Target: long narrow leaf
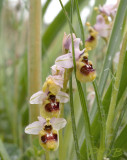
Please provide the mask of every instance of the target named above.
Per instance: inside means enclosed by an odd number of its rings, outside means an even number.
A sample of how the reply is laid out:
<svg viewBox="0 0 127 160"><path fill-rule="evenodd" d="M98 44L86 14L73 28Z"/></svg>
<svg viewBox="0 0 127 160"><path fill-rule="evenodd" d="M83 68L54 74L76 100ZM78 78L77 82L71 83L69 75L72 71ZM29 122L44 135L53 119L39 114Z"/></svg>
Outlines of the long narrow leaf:
<svg viewBox="0 0 127 160"><path fill-rule="evenodd" d="M1 139L0 140L0 157L4 160L10 160L9 156L7 152Z"/></svg>

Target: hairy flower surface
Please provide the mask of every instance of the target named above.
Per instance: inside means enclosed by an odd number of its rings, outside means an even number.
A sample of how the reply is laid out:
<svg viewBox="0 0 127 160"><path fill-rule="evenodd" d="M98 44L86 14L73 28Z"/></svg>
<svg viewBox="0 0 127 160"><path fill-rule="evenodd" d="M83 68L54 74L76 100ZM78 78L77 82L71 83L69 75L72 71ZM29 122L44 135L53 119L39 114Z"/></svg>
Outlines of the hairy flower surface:
<svg viewBox="0 0 127 160"><path fill-rule="evenodd" d="M84 54L83 54L79 60L79 61L76 62L76 76L79 81L84 82L89 82L93 81L96 77L96 72L94 68L93 70L93 67L92 62L88 60L88 54L86 53Z"/></svg>
<svg viewBox="0 0 127 160"><path fill-rule="evenodd" d="M55 118L49 119L51 118L46 118L46 119L40 116L38 118L39 121L36 121L28 125L25 129L25 133L29 134L38 135L39 135L39 142L42 147L47 150L56 150L58 148L59 144L59 136L58 131L63 128L64 128L67 122L66 121L64 118Z"/></svg>

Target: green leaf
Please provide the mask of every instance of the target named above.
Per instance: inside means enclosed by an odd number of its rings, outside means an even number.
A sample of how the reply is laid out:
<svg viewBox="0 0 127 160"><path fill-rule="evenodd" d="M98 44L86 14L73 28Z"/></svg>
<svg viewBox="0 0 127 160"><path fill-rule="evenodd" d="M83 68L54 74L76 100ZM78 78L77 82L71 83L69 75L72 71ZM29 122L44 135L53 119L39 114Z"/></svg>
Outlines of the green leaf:
<svg viewBox="0 0 127 160"><path fill-rule="evenodd" d="M1 156L3 160L10 160L9 156L6 149L5 148L5 147L1 139L0 140L0 158Z"/></svg>
<svg viewBox="0 0 127 160"><path fill-rule="evenodd" d="M121 97L123 94L127 86L127 73L126 75L127 67L127 51L126 53L124 63L122 74L120 84L119 92L118 92L117 105L118 103L121 98Z"/></svg>
<svg viewBox="0 0 127 160"><path fill-rule="evenodd" d="M100 133L100 123L102 122L100 122L98 113L96 113L94 120L91 126L91 131L94 142L94 144L97 148L98 146L98 141ZM112 82L111 82L103 99L102 104L104 108L105 113L105 117L107 115L110 102L111 98L112 86ZM85 139L81 147L80 152L83 157L86 158L86 141Z"/></svg>
<svg viewBox="0 0 127 160"><path fill-rule="evenodd" d="M127 150L127 142L126 144L127 140L127 124L123 129L119 136L118 136L114 146L114 148L121 148Z"/></svg>
<svg viewBox="0 0 127 160"><path fill-rule="evenodd" d="M43 17L51 1L52 0L47 0L42 9L42 17Z"/></svg>
<svg viewBox="0 0 127 160"><path fill-rule="evenodd" d="M118 133L120 127L125 113L127 108L127 99L126 99L122 107L120 115L118 120L113 134L111 143L110 148L111 150L113 148L116 137Z"/></svg>

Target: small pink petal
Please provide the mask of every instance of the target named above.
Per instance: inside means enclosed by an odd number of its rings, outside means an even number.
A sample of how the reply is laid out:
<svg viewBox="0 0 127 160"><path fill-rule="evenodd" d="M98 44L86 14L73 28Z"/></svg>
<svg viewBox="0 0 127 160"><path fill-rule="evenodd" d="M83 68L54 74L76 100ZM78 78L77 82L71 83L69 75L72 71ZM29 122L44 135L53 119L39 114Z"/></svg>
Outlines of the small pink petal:
<svg viewBox="0 0 127 160"><path fill-rule="evenodd" d="M69 47L71 43L71 34L67 35L68 34L64 33L63 44L63 48L67 50L69 50ZM74 40L76 37L74 33L72 33L74 34L72 35Z"/></svg>
<svg viewBox="0 0 127 160"><path fill-rule="evenodd" d="M97 31L99 36L104 37L105 37L105 38L109 36L111 28L110 25L106 24L104 19L102 15L98 15L96 19L96 24L94 25L94 29Z"/></svg>
<svg viewBox="0 0 127 160"><path fill-rule="evenodd" d="M104 4L106 5L100 6L99 7L100 12L101 12L107 15L108 16L115 16L117 10L117 6L119 5L115 4L108 4L110 5Z"/></svg>

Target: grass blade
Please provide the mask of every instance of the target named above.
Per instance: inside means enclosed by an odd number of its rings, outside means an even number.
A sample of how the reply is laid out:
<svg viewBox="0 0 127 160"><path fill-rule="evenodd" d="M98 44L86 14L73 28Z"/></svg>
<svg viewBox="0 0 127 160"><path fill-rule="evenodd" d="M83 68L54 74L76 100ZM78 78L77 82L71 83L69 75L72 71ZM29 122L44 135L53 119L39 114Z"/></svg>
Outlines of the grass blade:
<svg viewBox="0 0 127 160"><path fill-rule="evenodd" d="M118 92L120 85L120 81L122 74L123 67L124 63L125 56L127 43L127 29L123 40L122 47L120 53L119 62L117 71L114 85L112 93L111 101L108 114L106 125L106 133L107 147L109 147L111 140L111 136L110 136L112 133L112 124L114 119L115 111L116 104L117 100Z"/></svg>
<svg viewBox="0 0 127 160"><path fill-rule="evenodd" d="M1 139L0 140L0 157L4 160L10 160L9 156L5 148Z"/></svg>
<svg viewBox="0 0 127 160"><path fill-rule="evenodd" d="M121 112L117 123L113 134L111 143L109 149L110 147L110 151L111 151L114 145L117 134L122 121L127 108L127 99L126 99L123 105L122 110Z"/></svg>

